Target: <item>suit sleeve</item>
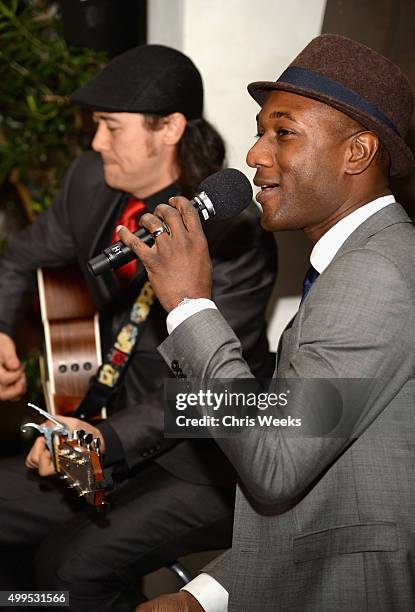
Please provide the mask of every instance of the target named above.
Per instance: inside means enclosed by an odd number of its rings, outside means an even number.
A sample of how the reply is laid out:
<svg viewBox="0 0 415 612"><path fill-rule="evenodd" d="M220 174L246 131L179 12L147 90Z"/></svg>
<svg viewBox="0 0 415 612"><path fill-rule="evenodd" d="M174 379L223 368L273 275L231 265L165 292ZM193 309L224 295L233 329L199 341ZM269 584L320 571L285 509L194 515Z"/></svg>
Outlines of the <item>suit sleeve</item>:
<svg viewBox="0 0 415 612"><path fill-rule="evenodd" d="M18 316L22 314L24 297L27 292L35 287L35 270L40 267L50 267L64 265L75 259L75 249L73 239L70 231L66 207L67 195L70 188L71 179L77 165L77 159L69 168L61 190L48 210L40 214L33 223L11 238L9 247L0 262L0 331L13 335L18 320Z"/></svg>
<svg viewBox="0 0 415 612"><path fill-rule="evenodd" d="M205 572L217 580L227 591L229 593L231 589L232 579L233 578L232 574L228 571L232 569L232 557L233 553L232 548L227 550L208 564L208 565L203 568L203 572Z"/></svg>
<svg viewBox="0 0 415 612"><path fill-rule="evenodd" d="M356 412L354 393L342 395L342 414L351 419L350 435L304 437L288 435L286 430L279 428L265 429L249 428L245 435L230 439L218 438L217 442L234 466L248 495L261 505L291 503L325 472L352 440L362 434L390 403L406 381L412 377L414 341L413 297L404 278L394 263L374 251L360 249L344 254L329 266L313 287L297 316L302 317L298 346L278 376L287 379L327 379L365 382L365 401ZM187 376L200 379L223 378L252 378L251 370L242 357L240 343L218 311L210 309L197 313L178 326L159 349L168 364L176 358ZM307 422L310 405L305 395L293 400L295 412ZM290 402L286 409L278 408L282 418L294 408Z"/></svg>
<svg viewBox="0 0 415 612"><path fill-rule="evenodd" d="M240 338L242 349L251 367L256 370L260 367L268 353L266 334L265 311L268 299L273 287L276 271L276 247L272 236L266 234L259 228L259 224L248 218L241 220L246 238L238 242L232 238L241 228L227 228L210 244L213 257L213 296L229 325ZM102 428L104 438L111 442L112 433L116 434L123 448L125 459L129 468L156 456L180 441L164 437L164 399L163 386L164 380L160 380L160 391L145 397L141 403L129 406L111 416ZM108 457L112 456L112 449L109 448Z"/></svg>

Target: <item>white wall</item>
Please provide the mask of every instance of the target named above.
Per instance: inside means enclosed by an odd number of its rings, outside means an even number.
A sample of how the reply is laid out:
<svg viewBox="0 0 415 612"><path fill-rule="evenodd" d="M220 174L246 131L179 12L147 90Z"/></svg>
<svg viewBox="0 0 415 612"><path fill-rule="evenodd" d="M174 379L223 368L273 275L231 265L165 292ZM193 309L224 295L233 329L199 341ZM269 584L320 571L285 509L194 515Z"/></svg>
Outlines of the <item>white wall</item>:
<svg viewBox="0 0 415 612"><path fill-rule="evenodd" d="M148 0L148 21L147 25L148 35L148 43L164 44L183 51L184 6L184 0Z"/></svg>
<svg viewBox="0 0 415 612"><path fill-rule="evenodd" d="M193 59L203 75L206 96L205 115L221 132L227 143L229 165L240 169L252 178L254 172L245 165L246 152L253 142L256 130L255 119L258 107L246 92L247 83L256 80L275 80L310 39L320 33L326 0L255 0L149 0L149 42L171 45L183 51ZM274 351L281 331L297 307L298 301L294 298L278 299L271 319L269 334Z"/></svg>

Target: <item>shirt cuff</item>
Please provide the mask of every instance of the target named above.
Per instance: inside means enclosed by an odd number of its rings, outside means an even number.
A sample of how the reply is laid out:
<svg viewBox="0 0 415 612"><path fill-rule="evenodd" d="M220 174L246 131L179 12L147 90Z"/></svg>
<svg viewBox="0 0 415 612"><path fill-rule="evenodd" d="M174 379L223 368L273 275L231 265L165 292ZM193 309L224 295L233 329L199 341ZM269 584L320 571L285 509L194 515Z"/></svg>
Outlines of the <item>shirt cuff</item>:
<svg viewBox="0 0 415 612"><path fill-rule="evenodd" d="M170 335L174 330L177 327L185 320L194 314L208 308L217 309L216 305L212 300L205 298L198 298L194 299L190 299L171 310L166 319L167 330Z"/></svg>
<svg viewBox="0 0 415 612"><path fill-rule="evenodd" d="M228 606L228 593L222 585L210 575L205 573L201 573L180 590L186 590L197 600L206 612L227 612Z"/></svg>

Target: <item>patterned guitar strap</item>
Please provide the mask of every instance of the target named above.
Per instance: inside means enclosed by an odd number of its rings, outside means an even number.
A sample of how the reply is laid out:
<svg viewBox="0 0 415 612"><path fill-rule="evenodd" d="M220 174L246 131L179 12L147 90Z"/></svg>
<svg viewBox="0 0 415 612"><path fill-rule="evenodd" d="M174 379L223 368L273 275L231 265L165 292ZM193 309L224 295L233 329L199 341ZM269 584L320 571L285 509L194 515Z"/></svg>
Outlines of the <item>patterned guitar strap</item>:
<svg viewBox="0 0 415 612"><path fill-rule="evenodd" d="M91 381L88 391L76 410L74 416L81 419L87 419L98 414L101 410L117 392L121 381L134 349L144 330L145 323L150 313L151 308L155 300L155 294L150 282L146 281L134 303L129 316L129 321L123 325L117 335L114 343L96 374Z"/></svg>

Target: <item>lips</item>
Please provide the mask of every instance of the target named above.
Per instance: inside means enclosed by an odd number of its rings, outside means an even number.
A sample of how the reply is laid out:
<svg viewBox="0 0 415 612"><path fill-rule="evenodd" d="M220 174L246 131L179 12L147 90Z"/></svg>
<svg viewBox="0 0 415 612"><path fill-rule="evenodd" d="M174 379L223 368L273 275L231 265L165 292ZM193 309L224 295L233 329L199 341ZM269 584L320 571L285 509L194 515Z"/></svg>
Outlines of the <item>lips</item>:
<svg viewBox="0 0 415 612"><path fill-rule="evenodd" d="M260 181L253 181L262 190L256 194L256 198L257 202L261 204L266 203L267 199L275 196L277 190L280 186L280 184L276 183Z"/></svg>
<svg viewBox="0 0 415 612"><path fill-rule="evenodd" d="M265 191L269 189L274 189L279 187L280 183L274 179L274 180L266 178L259 177L257 174L253 181L255 185L261 189L261 191Z"/></svg>

